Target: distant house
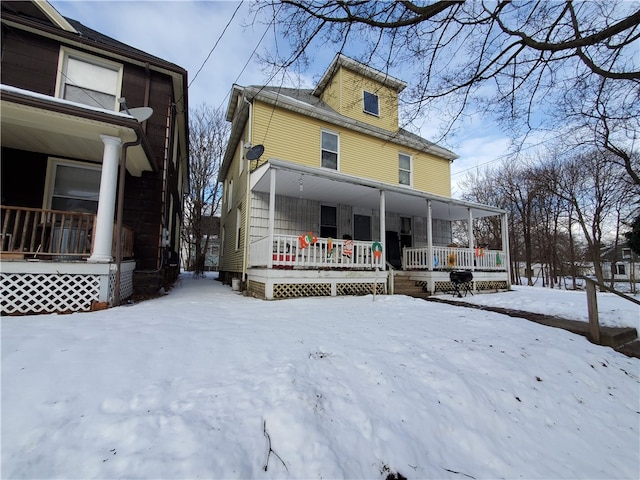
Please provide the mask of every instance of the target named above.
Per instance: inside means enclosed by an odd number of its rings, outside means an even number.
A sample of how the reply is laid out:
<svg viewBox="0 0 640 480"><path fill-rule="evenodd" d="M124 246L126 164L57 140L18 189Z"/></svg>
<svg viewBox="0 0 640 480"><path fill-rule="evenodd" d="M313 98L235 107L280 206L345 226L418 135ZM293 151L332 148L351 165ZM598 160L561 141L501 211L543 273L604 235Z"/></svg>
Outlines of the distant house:
<svg viewBox="0 0 640 480"><path fill-rule="evenodd" d="M202 217L201 232L202 230L201 248L205 249L206 242L206 248L204 254L204 271L217 271L219 263L219 250L220 242L219 238L220 232L220 217L207 215ZM184 268L193 269L196 260L195 255L196 250L195 239L190 238L189 242L184 242L182 254Z"/></svg>
<svg viewBox="0 0 640 480"><path fill-rule="evenodd" d="M603 255L603 274L606 280L610 281L612 279L618 282L640 282L640 256L631 250L631 248L625 243L616 248L612 248L606 251Z"/></svg>
<svg viewBox="0 0 640 480"><path fill-rule="evenodd" d="M1 113L2 239L0 254L0 314L13 314L84 311L117 303L136 292L148 293L174 281L177 275L183 195L188 187L187 72L178 66L116 41L71 19L63 17L45 1L2 1Z"/></svg>
<svg viewBox="0 0 640 480"><path fill-rule="evenodd" d="M313 90L233 85L226 118L232 125L230 139L219 177L224 187L221 221L220 279L228 283L235 278L251 295L268 299L316 295L337 295L394 292L400 279L422 285L429 292L450 287L450 269L472 269L475 289L509 288L506 212L498 208L451 199L450 165L457 155L399 127L398 96L407 84L339 53ZM462 247L452 247L451 221L466 220L469 237L473 239L473 219L495 215L502 219L502 246L499 250L476 249L473 241Z"/></svg>

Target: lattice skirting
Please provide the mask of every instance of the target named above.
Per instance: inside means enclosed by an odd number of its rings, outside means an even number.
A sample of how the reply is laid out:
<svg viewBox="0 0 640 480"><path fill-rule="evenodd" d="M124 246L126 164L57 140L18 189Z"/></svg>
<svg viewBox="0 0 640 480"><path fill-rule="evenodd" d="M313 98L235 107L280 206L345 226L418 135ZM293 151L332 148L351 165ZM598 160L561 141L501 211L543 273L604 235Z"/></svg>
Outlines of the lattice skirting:
<svg viewBox="0 0 640 480"><path fill-rule="evenodd" d="M474 282L476 291L502 290L506 290L508 289L506 281L478 281ZM448 281L435 281L435 292L452 292L455 290L452 282Z"/></svg>
<svg viewBox="0 0 640 480"><path fill-rule="evenodd" d="M123 271L121 275L120 282L120 300L122 301L132 296L134 288L133 283L133 270L129 271ZM109 276L109 299L115 299L115 294L116 272L112 271Z"/></svg>
<svg viewBox="0 0 640 480"><path fill-rule="evenodd" d="M356 296L373 294L374 288L374 284L370 283L338 283L336 287L337 295L341 296L346 295L354 295ZM376 294L384 294L385 287L385 283L376 283Z"/></svg>
<svg viewBox="0 0 640 480"><path fill-rule="evenodd" d="M314 283L312 284L274 284L273 289L273 298L276 299L301 297L322 296L331 296L331 283Z"/></svg>
<svg viewBox="0 0 640 480"><path fill-rule="evenodd" d="M65 313L91 310L92 301L99 301L100 285L100 275L26 273L22 274L16 273L9 274L1 273L0 278L0 315L22 314L53 313Z"/></svg>

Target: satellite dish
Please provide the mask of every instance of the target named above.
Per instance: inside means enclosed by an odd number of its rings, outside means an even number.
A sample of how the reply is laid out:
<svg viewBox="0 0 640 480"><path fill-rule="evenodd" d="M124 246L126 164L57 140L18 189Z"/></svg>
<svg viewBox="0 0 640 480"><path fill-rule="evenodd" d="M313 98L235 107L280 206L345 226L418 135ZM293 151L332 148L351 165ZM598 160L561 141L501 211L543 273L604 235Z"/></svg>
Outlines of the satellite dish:
<svg viewBox="0 0 640 480"><path fill-rule="evenodd" d="M127 110L127 113L135 118L138 122L142 122L148 119L153 113L153 109L150 107L138 107L132 108Z"/></svg>
<svg viewBox="0 0 640 480"><path fill-rule="evenodd" d="M259 159L264 152L264 146L260 144L256 145L251 148L246 152L245 157L248 160L255 160Z"/></svg>

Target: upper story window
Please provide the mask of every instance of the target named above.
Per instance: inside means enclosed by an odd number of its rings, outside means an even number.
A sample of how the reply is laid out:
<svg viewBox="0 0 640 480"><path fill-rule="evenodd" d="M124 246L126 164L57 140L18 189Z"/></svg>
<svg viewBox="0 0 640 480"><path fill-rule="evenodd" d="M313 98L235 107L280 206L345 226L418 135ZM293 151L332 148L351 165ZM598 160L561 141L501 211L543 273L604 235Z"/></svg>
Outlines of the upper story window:
<svg viewBox="0 0 640 480"><path fill-rule="evenodd" d="M49 203L44 207L56 210L91 213L97 213L101 174L101 167L97 165L58 159L50 159L47 175L48 193L45 199Z"/></svg>
<svg viewBox="0 0 640 480"><path fill-rule="evenodd" d="M58 72L57 96L71 101L99 108L115 111L119 110L118 100L121 93L122 76L123 66L119 64L83 53L61 48Z"/></svg>
<svg viewBox="0 0 640 480"><path fill-rule="evenodd" d="M322 131L321 160L321 167L337 170L338 168L338 135L334 133L326 131Z"/></svg>
<svg viewBox="0 0 640 480"><path fill-rule="evenodd" d="M412 169L412 158L410 155L399 153L399 183L403 185L411 185Z"/></svg>
<svg viewBox="0 0 640 480"><path fill-rule="evenodd" d="M364 112L374 115L379 116L379 100L378 95L363 90L363 108Z"/></svg>

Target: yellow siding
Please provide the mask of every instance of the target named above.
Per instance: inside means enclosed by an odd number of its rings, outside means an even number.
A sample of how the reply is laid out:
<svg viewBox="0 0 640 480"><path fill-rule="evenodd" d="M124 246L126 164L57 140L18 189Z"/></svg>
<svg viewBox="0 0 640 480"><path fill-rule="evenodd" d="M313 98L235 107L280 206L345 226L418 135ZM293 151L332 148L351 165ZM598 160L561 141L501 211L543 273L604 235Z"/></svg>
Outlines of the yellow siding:
<svg viewBox="0 0 640 480"><path fill-rule="evenodd" d="M239 162L242 161L241 142L239 142L228 170L225 185L224 195L222 204L221 227L224 227L225 235L222 247L223 251L222 262L220 269L226 271L241 272L243 267L244 231L246 209L244 206L246 195L246 167L241 176L239 173ZM237 209L239 206L242 210L240 244L240 248L236 250L236 238L238 226L237 221ZM232 198L229 205L227 191L229 180L233 181L232 192Z"/></svg>
<svg viewBox="0 0 640 480"><path fill-rule="evenodd" d="M341 67L332 78L325 88L325 89L322 93L321 98L324 102L332 108L339 113L342 113L342 97L341 93L342 79L342 73L343 69Z"/></svg>
<svg viewBox="0 0 640 480"><path fill-rule="evenodd" d="M342 173L398 185L398 154L402 152L413 156L413 170L414 188L426 192L450 196L450 165L449 161L340 127L315 119L265 104L256 102L253 113L254 122L252 144L264 144L265 150L262 161L272 157L318 168L321 162L321 130L325 129L339 134L339 171ZM231 170L238 170L232 166Z"/></svg>
<svg viewBox="0 0 640 480"><path fill-rule="evenodd" d="M398 93L393 89L385 86L378 82L341 67L326 88L322 95L323 101L340 113L350 118L394 132L398 130ZM364 112L363 95L364 90L379 96L379 116L372 115Z"/></svg>

